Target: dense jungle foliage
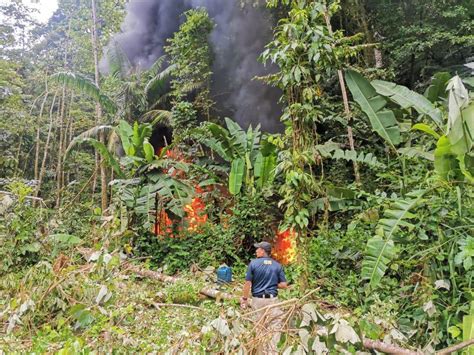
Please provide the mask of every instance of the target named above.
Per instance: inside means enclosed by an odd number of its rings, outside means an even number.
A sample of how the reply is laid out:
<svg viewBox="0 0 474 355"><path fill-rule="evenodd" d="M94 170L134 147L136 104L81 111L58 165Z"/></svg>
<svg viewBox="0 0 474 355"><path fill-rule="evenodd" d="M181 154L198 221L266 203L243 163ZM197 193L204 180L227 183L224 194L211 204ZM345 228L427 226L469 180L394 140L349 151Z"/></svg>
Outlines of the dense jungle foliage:
<svg viewBox="0 0 474 355"><path fill-rule="evenodd" d="M263 240L288 243L274 254L283 261L291 287L280 294L290 307L285 308L285 327L278 345L282 354L375 353L368 343L374 340L415 353L432 353L474 338L474 3L466 0L326 0L237 0L240 11L258 10L270 15L273 35L262 50L258 62L274 70L256 79L279 90L281 115L275 118L277 132L265 132L257 122L249 126L219 112L213 85L217 79L213 71L216 52L211 38L219 28L205 5L183 11L178 30L170 36L151 66L136 65L113 36L126 30L122 24L127 13L139 0L58 0L58 8L47 23L39 23L27 0L0 1L0 340L0 353L20 352L73 354L98 352L241 353L256 351L259 342L252 321L237 307L248 262L254 257L253 243ZM224 263L233 267L234 283L215 286L215 270ZM205 287L217 288L217 300L199 295ZM474 354L474 346L453 350L460 354ZM148 275L176 275L167 282Z"/></svg>

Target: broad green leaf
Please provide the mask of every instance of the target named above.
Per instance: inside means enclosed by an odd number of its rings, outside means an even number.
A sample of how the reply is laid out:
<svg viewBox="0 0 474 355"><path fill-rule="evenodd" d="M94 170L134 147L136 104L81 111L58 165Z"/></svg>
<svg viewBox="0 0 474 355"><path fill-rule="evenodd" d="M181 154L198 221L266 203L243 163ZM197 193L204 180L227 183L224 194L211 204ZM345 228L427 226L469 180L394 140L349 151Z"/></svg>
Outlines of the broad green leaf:
<svg viewBox="0 0 474 355"><path fill-rule="evenodd" d="M131 145L130 138L132 137L133 133L133 129L128 122L124 121L125 120L121 120L116 128L117 134L119 135L122 145L123 148L127 155L129 155Z"/></svg>
<svg viewBox="0 0 474 355"><path fill-rule="evenodd" d="M451 144L449 140L446 136L442 136L438 141L434 154L434 164L436 172L444 179L447 180L461 176L458 162L456 154L453 153L451 149L452 148Z"/></svg>
<svg viewBox="0 0 474 355"><path fill-rule="evenodd" d="M473 144L474 130L472 130L474 123L472 122L474 119L474 106L468 107L469 103L469 95L459 76L454 76L449 82L447 88L449 93L448 108L448 122L446 135L452 145L451 149L453 153L458 155L466 153L471 150Z"/></svg>
<svg viewBox="0 0 474 355"><path fill-rule="evenodd" d="M237 158L232 161L230 174L229 179L229 192L234 195L235 195L239 194L241 189L243 180L245 165L244 160L240 158Z"/></svg>
<svg viewBox="0 0 474 355"><path fill-rule="evenodd" d="M247 134L237 123L226 117L225 120L233 150L238 151L238 156L243 157L247 149Z"/></svg>
<svg viewBox="0 0 474 355"><path fill-rule="evenodd" d="M433 136L434 138L439 139L440 137L440 136L433 128L426 124L422 123L419 123L412 126L411 130L418 130L424 132Z"/></svg>
<svg viewBox="0 0 474 355"><path fill-rule="evenodd" d="M351 70L347 70L345 74L346 81L355 101L359 104L364 113L366 113L374 130L395 149L394 147L399 144L401 140L400 135L400 129L394 114L391 110L385 109L387 102L382 96L378 95L374 87L360 74Z"/></svg>
<svg viewBox="0 0 474 355"><path fill-rule="evenodd" d="M474 339L474 314L470 314L472 315L465 315L463 318L463 341ZM474 344L466 349L466 355L474 355Z"/></svg>
<svg viewBox="0 0 474 355"><path fill-rule="evenodd" d="M275 170L277 163L277 159L276 154L265 156L260 152L257 156L254 167L254 174L257 179L257 186L262 189L266 184L272 182L275 174Z"/></svg>
<svg viewBox="0 0 474 355"><path fill-rule="evenodd" d="M397 151L401 154L411 158L421 157L430 161L434 161L434 154L431 152L427 152L421 149L413 147L402 147L404 148L399 148Z"/></svg>
<svg viewBox="0 0 474 355"><path fill-rule="evenodd" d="M435 102L440 100L440 98L446 98L447 96L446 91L446 87L447 83L452 76L447 72L437 72L434 76L430 85L425 92L424 96L431 102Z"/></svg>
<svg viewBox="0 0 474 355"><path fill-rule="evenodd" d="M388 98L399 105L404 109L413 108L421 114L427 115L433 119L437 125L441 126L443 123L441 111L437 108L425 97L403 86L390 82L379 80L375 80L371 82L378 94L379 94Z"/></svg>
<svg viewBox="0 0 474 355"><path fill-rule="evenodd" d="M148 163L152 162L154 158L154 149L152 145L146 139L143 145L144 154L145 158Z"/></svg>

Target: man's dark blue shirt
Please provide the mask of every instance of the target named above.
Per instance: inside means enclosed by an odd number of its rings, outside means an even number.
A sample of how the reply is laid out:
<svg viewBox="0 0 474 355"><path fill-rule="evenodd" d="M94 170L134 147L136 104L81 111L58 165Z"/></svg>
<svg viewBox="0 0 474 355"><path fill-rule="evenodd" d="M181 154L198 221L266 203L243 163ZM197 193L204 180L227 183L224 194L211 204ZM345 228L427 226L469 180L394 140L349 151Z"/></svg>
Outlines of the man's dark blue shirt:
<svg viewBox="0 0 474 355"><path fill-rule="evenodd" d="M252 296L270 295L277 296L278 294L278 284L281 282L286 282L284 271L280 263L269 257L264 257L260 258L254 259L249 264L246 275L246 281L252 281Z"/></svg>

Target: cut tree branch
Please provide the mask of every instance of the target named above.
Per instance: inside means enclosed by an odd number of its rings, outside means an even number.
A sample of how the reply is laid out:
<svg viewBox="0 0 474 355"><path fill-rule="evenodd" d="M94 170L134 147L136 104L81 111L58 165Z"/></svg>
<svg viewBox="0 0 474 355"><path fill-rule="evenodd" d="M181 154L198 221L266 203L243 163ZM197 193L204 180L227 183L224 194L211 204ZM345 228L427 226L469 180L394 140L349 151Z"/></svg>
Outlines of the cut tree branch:
<svg viewBox="0 0 474 355"><path fill-rule="evenodd" d="M472 338L472 339L464 341L455 345L451 346L436 352L437 355L445 355L450 354L456 351L458 351L464 348L474 344L474 338Z"/></svg>

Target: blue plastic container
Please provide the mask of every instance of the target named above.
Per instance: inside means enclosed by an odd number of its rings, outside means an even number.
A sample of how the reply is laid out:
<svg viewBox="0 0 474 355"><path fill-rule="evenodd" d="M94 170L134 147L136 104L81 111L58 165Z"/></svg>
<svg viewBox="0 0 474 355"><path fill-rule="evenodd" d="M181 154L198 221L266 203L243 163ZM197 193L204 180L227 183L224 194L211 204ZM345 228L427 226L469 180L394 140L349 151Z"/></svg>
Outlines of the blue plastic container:
<svg viewBox="0 0 474 355"><path fill-rule="evenodd" d="M217 282L220 283L228 283L232 282L232 271L231 267L228 266L224 264L225 265L221 265L217 270Z"/></svg>

